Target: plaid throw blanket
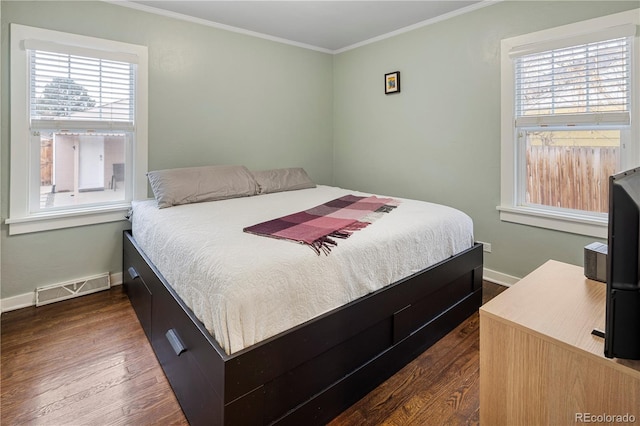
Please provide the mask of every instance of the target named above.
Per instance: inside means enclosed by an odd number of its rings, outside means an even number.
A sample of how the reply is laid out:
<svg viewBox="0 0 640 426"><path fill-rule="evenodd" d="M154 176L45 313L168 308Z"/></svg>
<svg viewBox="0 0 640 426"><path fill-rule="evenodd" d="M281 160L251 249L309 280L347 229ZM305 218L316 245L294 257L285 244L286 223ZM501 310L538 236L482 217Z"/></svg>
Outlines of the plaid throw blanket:
<svg viewBox="0 0 640 426"><path fill-rule="evenodd" d="M346 239L355 231L362 229L384 214L392 211L400 202L391 198L379 198L375 196L363 197L351 195L347 195L307 210L244 228L244 232L280 239L292 240L309 246L319 255L323 252L328 255L332 246L338 245L333 238Z"/></svg>

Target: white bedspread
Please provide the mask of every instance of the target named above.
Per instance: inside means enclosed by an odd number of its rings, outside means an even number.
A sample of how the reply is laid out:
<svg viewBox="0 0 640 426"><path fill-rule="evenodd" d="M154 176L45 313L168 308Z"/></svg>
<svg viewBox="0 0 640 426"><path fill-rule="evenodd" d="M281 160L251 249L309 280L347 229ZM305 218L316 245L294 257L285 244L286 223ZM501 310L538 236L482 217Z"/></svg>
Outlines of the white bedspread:
<svg viewBox="0 0 640 426"><path fill-rule="evenodd" d="M458 210L445 206L402 198L399 207L345 240L337 240L338 244L328 256L318 255L309 247L286 241L244 233L244 227L307 209L347 194L370 195L328 186L319 186L315 188L157 209L155 200L133 202L132 229L134 238L165 278L226 351L233 353L410 275L473 246L473 227L471 218Z"/></svg>

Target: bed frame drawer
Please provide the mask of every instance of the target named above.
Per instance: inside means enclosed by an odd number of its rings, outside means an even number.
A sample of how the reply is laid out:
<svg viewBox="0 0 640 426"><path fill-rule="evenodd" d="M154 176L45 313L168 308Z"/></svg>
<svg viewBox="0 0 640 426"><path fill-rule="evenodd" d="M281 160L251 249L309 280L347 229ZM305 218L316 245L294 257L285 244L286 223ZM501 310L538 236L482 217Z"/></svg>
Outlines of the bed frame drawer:
<svg viewBox="0 0 640 426"><path fill-rule="evenodd" d="M176 396L184 412L188 414L189 424L204 424L212 419L221 419L222 413L218 411L221 406L220 396L216 394L201 368L195 356L195 352L202 349L202 342L198 342L184 325L180 313L164 304L154 304L152 346L168 380L172 383Z"/></svg>
<svg viewBox="0 0 640 426"><path fill-rule="evenodd" d="M131 302L148 339L151 340L152 302L152 293L145 281L143 275L149 279L153 275L149 267L140 257L132 246L125 244L123 255L123 282L124 288Z"/></svg>

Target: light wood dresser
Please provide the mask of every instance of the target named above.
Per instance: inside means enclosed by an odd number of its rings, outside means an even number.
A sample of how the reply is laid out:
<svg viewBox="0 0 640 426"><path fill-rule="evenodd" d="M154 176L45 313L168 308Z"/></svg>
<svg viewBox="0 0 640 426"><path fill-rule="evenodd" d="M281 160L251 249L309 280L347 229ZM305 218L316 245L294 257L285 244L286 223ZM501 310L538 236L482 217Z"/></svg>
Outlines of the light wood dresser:
<svg viewBox="0 0 640 426"><path fill-rule="evenodd" d="M608 359L604 356L604 340L591 334L594 328L604 330L606 284L585 278L582 267L550 261L480 308L480 421L482 426L515 425L566 425L586 423L640 424L640 361Z"/></svg>

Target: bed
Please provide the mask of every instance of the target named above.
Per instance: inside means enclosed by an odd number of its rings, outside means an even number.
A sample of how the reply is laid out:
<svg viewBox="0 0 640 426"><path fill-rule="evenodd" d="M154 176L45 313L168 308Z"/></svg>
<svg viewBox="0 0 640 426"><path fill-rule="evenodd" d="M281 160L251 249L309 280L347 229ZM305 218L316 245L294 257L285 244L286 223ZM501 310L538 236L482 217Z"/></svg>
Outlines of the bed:
<svg viewBox="0 0 640 426"><path fill-rule="evenodd" d="M124 233L123 262L125 288L144 330L190 424L324 424L412 360L480 307L482 294L482 247L473 242L472 222L467 215L449 207L407 199L395 199L399 206L348 238L339 240L330 253L317 253L301 244L241 232L251 225L308 208L345 195L364 196L371 195L317 184L268 191L264 182L241 192L243 196L224 195L212 200L171 204L172 208L159 208L162 196L133 203L131 230Z"/></svg>

